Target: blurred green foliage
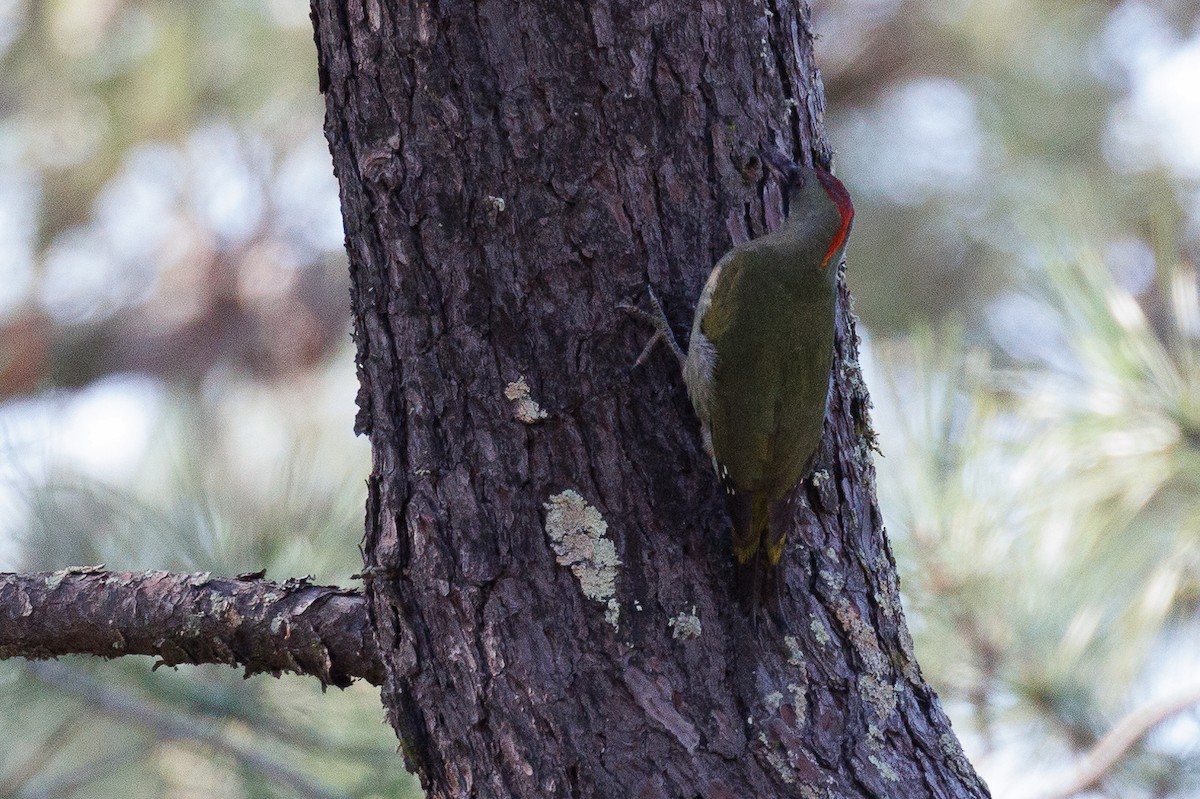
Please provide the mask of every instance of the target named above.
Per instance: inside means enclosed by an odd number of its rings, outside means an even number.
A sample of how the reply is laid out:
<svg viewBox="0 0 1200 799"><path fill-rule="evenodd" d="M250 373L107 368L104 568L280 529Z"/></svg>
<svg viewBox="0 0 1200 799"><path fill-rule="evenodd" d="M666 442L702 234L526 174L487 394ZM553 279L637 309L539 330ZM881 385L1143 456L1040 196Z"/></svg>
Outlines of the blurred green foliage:
<svg viewBox="0 0 1200 799"><path fill-rule="evenodd" d="M1200 214L1200 12L1192 0L817 0L814 15L837 165L858 206L848 274L866 328L868 373L883 450L879 484L920 662L996 796L1050 795L1078 758L1123 715L1195 682L1200 674L1198 559L1200 535L1200 308L1195 270ZM325 148L307 3L296 0L0 0L0 564L22 571L78 564L296 576L345 585L356 568L369 453L351 434L354 377L346 337L345 276L335 189ZM69 663L65 675L0 662L1 796L417 796L417 785L403 773L375 691L362 686L323 695L305 678L243 680L226 668L149 672L147 660ZM1174 717L1138 742L1091 796L1186 798L1200 793L1195 712ZM97 684L144 713L122 716L95 699Z"/></svg>
<svg viewBox="0 0 1200 799"><path fill-rule="evenodd" d="M179 392L146 404L153 432L119 487L57 458L41 478L20 486L25 526L19 537L20 570L50 569L73 563L103 563L118 569L160 569L235 574L263 569L274 579L310 574L321 583L347 585L361 564L355 544L361 536L368 454L366 442L351 437L353 358L345 351L333 366L287 382L269 385L236 380L203 398ZM220 666L151 671L149 658L127 658L110 664L69 660L85 690L40 678L40 669L17 662L0 663L0 736L15 745L0 747L0 795L18 797L68 796L377 797L420 796L419 785L402 769L393 733L384 723L377 690L363 684L325 694L310 677L243 680L238 672ZM88 678L126 701L168 718L182 733L104 705L87 692Z"/></svg>
<svg viewBox="0 0 1200 799"><path fill-rule="evenodd" d="M1153 698L1196 689L1200 681L1196 604L1200 582L1200 418L1200 338L1197 273L1192 265L1175 263L1163 271L1160 325L1154 326L1137 300L1115 282L1099 257L1084 249L1072 261L1048 257L1026 312L1044 315L1037 362L1007 364L985 346L967 344L962 326L927 327L912 335L876 344L868 379L873 386L885 459L881 462L880 499L900 562L907 604L921 666L947 702L977 764L1001 770L995 789L1040 795L1072 759L1096 744L1117 718ZM1192 796L1200 787L1193 764L1200 748L1195 719L1182 718L1139 744L1107 781L1115 796ZM1136 775L1155 763L1153 786Z"/></svg>
<svg viewBox="0 0 1200 799"><path fill-rule="evenodd" d="M908 612L922 668L942 697L971 758L998 796L1054 796L1086 752L1121 719L1155 700L1196 691L1200 684L1197 545L1200 541L1200 301L1196 273L1200 232L1200 6L1174 0L1108 2L1027 0L833 0L815 3L814 21L829 103L828 122L840 174L853 192L857 210L848 277L868 332L869 372L884 456L879 462L881 503L899 560ZM1200 721L1194 709L1172 717L1134 745L1088 796L1189 797L1199 794Z"/></svg>
<svg viewBox="0 0 1200 799"><path fill-rule="evenodd" d="M354 374L347 338L344 260L334 184L324 141L308 4L289 0L196 3L107 0L17 0L0 4L0 312L0 443L0 558L6 569L51 569L79 563L234 574L266 568L269 579L312 574L319 582L348 585L357 570L369 452L352 434ZM418 797L417 783L404 772L375 689L361 684L323 694L311 678L243 679L235 670L213 667L150 671L151 659L131 657L115 663L71 660L65 679L53 680L22 662L0 662L0 796ZM98 684L126 704L107 709L87 689ZM118 707L145 708L145 718Z"/></svg>

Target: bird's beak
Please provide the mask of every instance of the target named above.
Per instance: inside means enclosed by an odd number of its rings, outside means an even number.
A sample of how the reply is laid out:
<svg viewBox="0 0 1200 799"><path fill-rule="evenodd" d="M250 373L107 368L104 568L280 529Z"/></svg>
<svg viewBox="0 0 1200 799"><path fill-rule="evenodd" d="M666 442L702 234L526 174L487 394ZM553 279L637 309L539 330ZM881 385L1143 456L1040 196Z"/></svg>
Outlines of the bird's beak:
<svg viewBox="0 0 1200 799"><path fill-rule="evenodd" d="M790 182L796 173L798 168L796 164L788 157L776 148L772 147L761 150L761 154L764 161L780 178L785 183Z"/></svg>

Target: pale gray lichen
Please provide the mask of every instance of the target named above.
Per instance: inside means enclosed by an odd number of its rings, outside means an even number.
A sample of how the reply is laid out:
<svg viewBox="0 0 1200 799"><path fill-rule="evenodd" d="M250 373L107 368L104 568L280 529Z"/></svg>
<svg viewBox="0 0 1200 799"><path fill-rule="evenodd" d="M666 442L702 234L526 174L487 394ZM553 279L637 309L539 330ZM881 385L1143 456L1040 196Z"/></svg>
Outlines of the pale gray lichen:
<svg viewBox="0 0 1200 799"><path fill-rule="evenodd" d="M673 618L668 621L668 625L673 631L673 638L677 640L687 640L698 637L702 631L701 621L697 615L695 605L690 612L681 612Z"/></svg>
<svg viewBox="0 0 1200 799"><path fill-rule="evenodd" d="M950 758L957 758L962 756L963 752L961 746L956 737L949 733L943 733L939 738L939 743L943 753Z"/></svg>
<svg viewBox="0 0 1200 799"><path fill-rule="evenodd" d="M916 684L920 681L920 674L915 657L913 640L907 626L901 622L898 631L898 635L902 656L903 654L902 673L911 683Z"/></svg>
<svg viewBox="0 0 1200 799"><path fill-rule="evenodd" d="M533 424L546 419L548 415L530 395L530 390L524 376L519 376L517 380L509 383L505 388L504 395L512 404L513 413L516 419L526 424Z"/></svg>
<svg viewBox="0 0 1200 799"><path fill-rule="evenodd" d="M843 596L837 602L836 615L843 629L849 636L856 651L865 662L870 674L881 677L887 673L889 666L888 659L881 649L873 629L861 618L859 610Z"/></svg>
<svg viewBox="0 0 1200 799"><path fill-rule="evenodd" d="M225 618L227 614L236 612L236 604L231 598L218 595L212 601L211 607L212 615L217 618Z"/></svg>
<svg viewBox="0 0 1200 799"><path fill-rule="evenodd" d="M792 784L796 782L796 776L794 771L787 762L786 758L781 754L773 750L769 750L766 755L768 761L776 770L784 782L788 784Z"/></svg>
<svg viewBox="0 0 1200 799"><path fill-rule="evenodd" d="M615 628L618 627L620 612L620 606L615 598L610 598L607 602L605 617L606 622Z"/></svg>
<svg viewBox="0 0 1200 799"><path fill-rule="evenodd" d="M955 770L961 775L968 777L974 777L974 771L965 756L959 742L952 733L947 732L942 734L939 738L940 747L942 752L947 758Z"/></svg>
<svg viewBox="0 0 1200 799"><path fill-rule="evenodd" d="M858 681L859 694L862 699L874 712L879 720L886 720L896 709L897 704L896 689L890 682L878 678L872 675L862 675Z"/></svg>
<svg viewBox="0 0 1200 799"><path fill-rule="evenodd" d="M875 755L871 755L868 759L876 768L883 778L891 782L899 782L899 776L891 766L887 762Z"/></svg>
<svg viewBox="0 0 1200 799"><path fill-rule="evenodd" d="M836 592L842 591L845 586L845 580L842 574L828 570L823 569L818 572L821 579Z"/></svg>
<svg viewBox="0 0 1200 799"><path fill-rule="evenodd" d="M760 733L758 739L765 749L765 756L768 762L776 771L785 783L792 784L796 782L796 775L790 764L785 756L771 746L765 734Z"/></svg>
<svg viewBox="0 0 1200 799"><path fill-rule="evenodd" d="M774 691L766 695L764 699L768 712L773 714L777 712L779 708L783 703L784 698L782 693L778 691Z"/></svg>
<svg viewBox="0 0 1200 799"><path fill-rule="evenodd" d="M800 667L805 665L803 651L798 639L794 636L790 635L786 635L783 640L787 651L787 661L790 665Z"/></svg>
<svg viewBox="0 0 1200 799"><path fill-rule="evenodd" d="M591 506L575 491L569 489L550 497L544 505L546 512L545 529L560 565L569 567L578 580L585 597L606 605L606 620L616 627L620 609L615 597L615 581L618 568L621 564L612 541L606 536L607 524L597 509Z"/></svg>
<svg viewBox="0 0 1200 799"><path fill-rule="evenodd" d="M185 618L182 628L182 632L185 637L193 637L199 635L203 627L204 615L197 613L190 613Z"/></svg>
<svg viewBox="0 0 1200 799"><path fill-rule="evenodd" d="M506 202L504 198L490 195L485 196L485 201L489 204L498 212L503 212L506 208Z"/></svg>
<svg viewBox="0 0 1200 799"><path fill-rule="evenodd" d="M810 627L818 643L824 646L830 644L831 638L825 626L822 621L814 616L811 621Z"/></svg>
<svg viewBox="0 0 1200 799"><path fill-rule="evenodd" d="M793 700L793 706L797 719L797 726L803 726L807 713L807 699L804 686L794 683L790 683L786 686Z"/></svg>

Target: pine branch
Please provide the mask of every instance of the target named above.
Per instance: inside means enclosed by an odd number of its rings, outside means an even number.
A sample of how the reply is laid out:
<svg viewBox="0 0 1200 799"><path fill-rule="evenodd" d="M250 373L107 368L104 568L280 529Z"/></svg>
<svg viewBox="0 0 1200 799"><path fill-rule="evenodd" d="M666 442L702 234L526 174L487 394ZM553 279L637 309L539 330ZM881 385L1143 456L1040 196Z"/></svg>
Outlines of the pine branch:
<svg viewBox="0 0 1200 799"><path fill-rule="evenodd" d="M1187 710L1200 703L1200 685L1195 685L1186 690L1136 709L1119 720L1082 759L1076 769L1076 773L1067 784L1043 796L1042 799L1068 799L1096 787L1130 752L1139 741L1158 725L1177 714Z"/></svg>
<svg viewBox="0 0 1200 799"><path fill-rule="evenodd" d="M0 782L0 797L26 796L22 791L28 783L37 777L43 766L68 745L79 731L82 713L77 712L64 715L56 727L40 743L8 769L8 773Z"/></svg>
<svg viewBox="0 0 1200 799"><path fill-rule="evenodd" d="M163 572L106 572L97 567L24 575L0 572L0 660L19 656L34 660L84 653L107 658L135 654L156 656L160 665L215 663L244 667L246 674L290 672L318 677L324 685L347 686L356 677L381 685L384 675L367 616L365 600L358 591L310 584L307 579L289 579L283 585L262 579L261 573L217 579L206 573L182 574Z"/></svg>

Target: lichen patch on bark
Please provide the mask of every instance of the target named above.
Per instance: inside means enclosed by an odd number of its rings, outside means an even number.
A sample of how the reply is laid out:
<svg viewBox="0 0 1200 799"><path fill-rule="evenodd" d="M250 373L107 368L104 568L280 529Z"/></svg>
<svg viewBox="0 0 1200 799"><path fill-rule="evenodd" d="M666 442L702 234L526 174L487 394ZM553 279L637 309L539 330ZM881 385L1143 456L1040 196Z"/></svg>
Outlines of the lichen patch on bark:
<svg viewBox="0 0 1200 799"><path fill-rule="evenodd" d="M899 777L895 770L882 758L875 755L870 755L869 760L876 768L883 777L890 782L899 782Z"/></svg>
<svg viewBox="0 0 1200 799"><path fill-rule="evenodd" d="M559 564L570 568L578 580L585 597L606 605L606 620L615 627L619 617L619 606L615 598L615 582L618 568L621 564L612 540L606 536L608 526L598 510L589 504L574 490L568 489L559 494L552 495L544 505L546 512L545 529L553 547Z"/></svg>
<svg viewBox="0 0 1200 799"><path fill-rule="evenodd" d="M783 640L787 651L787 661L790 665L804 667L805 661L802 648L797 637L790 635L786 635Z"/></svg>
<svg viewBox="0 0 1200 799"><path fill-rule="evenodd" d="M873 710L879 720L887 720L897 708L897 700L894 685L869 674L861 676L858 680L858 686L860 695L865 704Z"/></svg>
<svg viewBox="0 0 1200 799"><path fill-rule="evenodd" d="M687 640L698 637L702 632L701 620L696 614L696 609L693 605L691 612L681 612L667 622L672 631L673 637L677 640Z"/></svg>
<svg viewBox="0 0 1200 799"><path fill-rule="evenodd" d="M509 383L505 388L504 395L511 403L514 416L520 421L526 424L533 424L547 418L549 414L530 396L530 389L524 376L520 376L517 380Z"/></svg>
<svg viewBox="0 0 1200 799"><path fill-rule="evenodd" d="M792 706L796 717L796 724L801 727L804 723L808 712L807 696L805 686L797 683L790 683L786 686L793 700Z"/></svg>

